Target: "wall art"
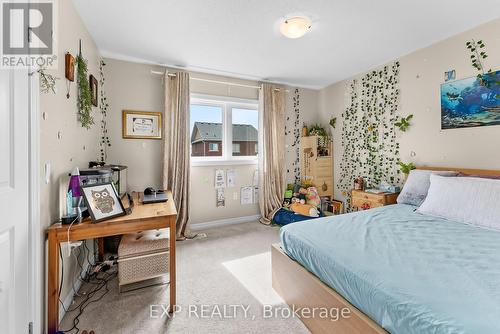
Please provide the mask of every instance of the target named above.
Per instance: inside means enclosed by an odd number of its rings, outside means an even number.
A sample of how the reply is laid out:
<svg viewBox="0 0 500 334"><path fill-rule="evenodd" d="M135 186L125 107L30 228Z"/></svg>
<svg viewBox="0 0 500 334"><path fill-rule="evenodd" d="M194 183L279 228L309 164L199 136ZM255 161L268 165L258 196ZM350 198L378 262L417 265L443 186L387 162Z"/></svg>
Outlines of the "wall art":
<svg viewBox="0 0 500 334"><path fill-rule="evenodd" d="M500 125L500 84L500 71L486 73L479 77L473 77L456 81L443 83L441 86L441 129L447 129L473 127L496 125Z"/></svg>
<svg viewBox="0 0 500 334"><path fill-rule="evenodd" d="M98 82L96 78L91 74L89 77L89 81L91 97L91 101L92 105L97 107L98 105Z"/></svg>
<svg viewBox="0 0 500 334"><path fill-rule="evenodd" d="M122 137L128 139L162 139L162 112L146 112L140 111L122 110Z"/></svg>

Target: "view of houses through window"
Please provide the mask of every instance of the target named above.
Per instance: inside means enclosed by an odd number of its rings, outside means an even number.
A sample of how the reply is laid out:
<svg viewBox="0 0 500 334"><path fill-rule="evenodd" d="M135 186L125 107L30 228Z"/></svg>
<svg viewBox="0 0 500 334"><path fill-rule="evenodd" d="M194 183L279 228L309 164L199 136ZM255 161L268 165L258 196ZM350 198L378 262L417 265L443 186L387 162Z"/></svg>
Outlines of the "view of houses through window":
<svg viewBox="0 0 500 334"><path fill-rule="evenodd" d="M247 157L257 156L258 152L258 110L256 104L244 104L230 101L202 100L193 99L191 103L190 116L191 144L191 157L219 157L229 159L240 156Z"/></svg>

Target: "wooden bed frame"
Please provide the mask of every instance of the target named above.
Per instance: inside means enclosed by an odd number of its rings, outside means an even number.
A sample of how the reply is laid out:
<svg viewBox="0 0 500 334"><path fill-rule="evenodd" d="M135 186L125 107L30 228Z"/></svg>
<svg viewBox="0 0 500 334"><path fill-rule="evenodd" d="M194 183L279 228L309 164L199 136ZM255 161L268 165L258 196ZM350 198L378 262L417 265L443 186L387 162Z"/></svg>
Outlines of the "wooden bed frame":
<svg viewBox="0 0 500 334"><path fill-rule="evenodd" d="M279 244L273 244L271 248L272 262L272 286L285 301L289 306L295 309L302 308L307 308L311 309L320 307L333 308L340 310L347 307L350 311L350 317L340 318L336 321L327 318L317 317L301 317L297 314L302 321L312 333L369 334L377 334L388 333L382 327L358 309L351 304L337 292L322 282L314 275L297 262L284 253ZM450 170L473 175L500 176L500 170L490 170L436 167L421 166L417 169L437 170Z"/></svg>

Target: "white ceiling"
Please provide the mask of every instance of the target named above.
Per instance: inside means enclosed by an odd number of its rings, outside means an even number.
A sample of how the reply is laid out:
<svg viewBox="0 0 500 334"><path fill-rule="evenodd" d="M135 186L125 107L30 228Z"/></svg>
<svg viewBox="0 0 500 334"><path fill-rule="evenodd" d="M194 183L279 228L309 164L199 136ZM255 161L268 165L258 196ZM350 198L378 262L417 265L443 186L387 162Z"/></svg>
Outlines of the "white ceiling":
<svg viewBox="0 0 500 334"><path fill-rule="evenodd" d="M83 20L104 56L122 59L138 60L173 66L178 66L195 71L219 74L257 80L266 80L311 88L321 88L369 69L500 16L500 0L261 0L73 0ZM307 15L314 22L311 31L302 38L293 40L280 36L278 27L281 19L292 14Z"/></svg>

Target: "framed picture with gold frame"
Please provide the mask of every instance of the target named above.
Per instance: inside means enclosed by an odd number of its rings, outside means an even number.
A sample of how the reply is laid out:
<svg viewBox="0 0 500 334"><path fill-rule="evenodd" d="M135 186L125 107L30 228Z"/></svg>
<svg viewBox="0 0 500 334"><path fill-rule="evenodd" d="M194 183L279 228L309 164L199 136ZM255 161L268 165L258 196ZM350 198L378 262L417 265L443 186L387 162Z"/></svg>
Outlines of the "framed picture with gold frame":
<svg viewBox="0 0 500 334"><path fill-rule="evenodd" d="M150 112L127 110L122 110L122 137L128 139L162 139L162 112Z"/></svg>

